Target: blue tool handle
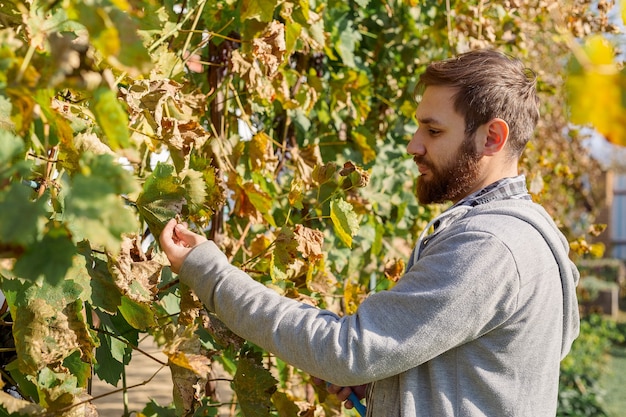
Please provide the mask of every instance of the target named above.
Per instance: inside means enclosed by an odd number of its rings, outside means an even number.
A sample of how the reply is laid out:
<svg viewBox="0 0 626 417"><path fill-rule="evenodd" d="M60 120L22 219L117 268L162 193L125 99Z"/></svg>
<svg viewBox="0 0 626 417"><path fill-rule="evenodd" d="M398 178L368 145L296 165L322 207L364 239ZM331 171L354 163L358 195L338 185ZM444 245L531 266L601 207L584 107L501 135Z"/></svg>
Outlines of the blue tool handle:
<svg viewBox="0 0 626 417"><path fill-rule="evenodd" d="M353 391L349 396L348 398L352 403L357 412L358 412L360 416L365 417L366 415L366 407L362 404L357 396Z"/></svg>
<svg viewBox="0 0 626 417"><path fill-rule="evenodd" d="M357 396L354 392L351 392L348 398L352 403L354 408L358 413L361 417L366 417L366 407L362 404ZM327 386L328 386L332 383L328 382L327 382Z"/></svg>

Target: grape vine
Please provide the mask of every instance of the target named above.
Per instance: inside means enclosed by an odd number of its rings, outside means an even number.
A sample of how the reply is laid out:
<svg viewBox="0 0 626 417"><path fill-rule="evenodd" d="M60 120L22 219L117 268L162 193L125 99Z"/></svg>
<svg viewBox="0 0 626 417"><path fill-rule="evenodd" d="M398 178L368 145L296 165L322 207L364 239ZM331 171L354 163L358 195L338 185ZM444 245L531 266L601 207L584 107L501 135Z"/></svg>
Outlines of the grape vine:
<svg viewBox="0 0 626 417"><path fill-rule="evenodd" d="M0 415L96 416L88 387L93 374L116 389L143 334L151 334L165 353L172 378L174 403L157 405L181 415L215 415L218 404L212 395L212 366L218 361L231 375L237 410L244 416L336 414L341 406L321 392L294 388L308 383L308 377L237 337L206 312L190 290L179 284L155 242L167 220L177 216L218 243L234 264L285 295L342 314L351 313L370 289L383 290L393 285L418 232L441 207L419 206L412 191L415 169L404 148L415 126L413 89L424 64L468 48L492 46L522 57L540 71L547 115L540 129L542 138L524 162L537 198L552 203L571 234L578 209L559 204L563 199L589 198L580 184L594 162L580 157L580 138L563 145L565 87L560 70L546 60L570 56L571 48L555 34L573 33L578 21L601 21L605 15L571 2L579 13L563 25L544 2L518 1L485 7L483 1L451 2L382 1L174 0L6 0L0 6L0 288L9 308L0 312ZM154 403L138 413L157 416ZM610 30L600 25L594 31Z"/></svg>

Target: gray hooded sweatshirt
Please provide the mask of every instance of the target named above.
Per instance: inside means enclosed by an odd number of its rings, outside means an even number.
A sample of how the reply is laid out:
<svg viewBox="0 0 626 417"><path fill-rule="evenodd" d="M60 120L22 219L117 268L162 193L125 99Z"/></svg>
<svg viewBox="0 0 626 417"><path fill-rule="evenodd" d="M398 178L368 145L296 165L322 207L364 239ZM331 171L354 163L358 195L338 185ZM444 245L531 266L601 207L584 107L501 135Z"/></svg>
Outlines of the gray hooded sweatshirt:
<svg viewBox="0 0 626 417"><path fill-rule="evenodd" d="M482 204L475 207L456 207L442 214L438 230L424 240L409 263L406 273L392 289L372 294L361 304L355 314L342 317L281 296L230 264L212 241L194 247L181 267L179 278L192 287L209 310L213 311L230 329L304 371L338 385L349 386L369 384L366 402L368 416L383 417L408 416L442 417L449 416L508 416L548 417L556 414L560 360L565 356L578 333L579 321L576 291L578 272L568 257L568 243L544 209L531 201L506 199Z"/></svg>

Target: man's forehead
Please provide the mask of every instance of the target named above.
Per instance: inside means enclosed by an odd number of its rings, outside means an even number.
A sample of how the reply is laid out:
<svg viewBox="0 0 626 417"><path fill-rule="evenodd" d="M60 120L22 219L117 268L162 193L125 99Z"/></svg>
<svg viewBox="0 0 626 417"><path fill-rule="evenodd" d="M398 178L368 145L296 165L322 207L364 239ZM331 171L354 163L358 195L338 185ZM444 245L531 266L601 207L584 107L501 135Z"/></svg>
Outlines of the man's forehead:
<svg viewBox="0 0 626 417"><path fill-rule="evenodd" d="M462 117L455 109L454 101L458 88L447 86L427 86L420 98L416 111L416 118L420 124L435 124L444 122L444 119L448 119L452 115L456 115Z"/></svg>

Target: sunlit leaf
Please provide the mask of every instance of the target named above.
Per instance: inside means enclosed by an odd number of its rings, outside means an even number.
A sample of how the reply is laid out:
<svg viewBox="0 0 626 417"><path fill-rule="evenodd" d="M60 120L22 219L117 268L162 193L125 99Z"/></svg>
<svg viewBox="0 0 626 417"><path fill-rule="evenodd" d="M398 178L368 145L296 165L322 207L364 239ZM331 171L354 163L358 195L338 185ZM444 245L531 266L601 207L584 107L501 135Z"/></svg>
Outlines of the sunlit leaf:
<svg viewBox="0 0 626 417"><path fill-rule="evenodd" d="M101 87L94 92L93 103L91 103L91 109L99 125L102 129L106 137L107 143L113 150L123 148L127 148L130 144L130 137L128 129L128 116L121 103L118 99L116 93L110 89L105 87Z"/></svg>
<svg viewBox="0 0 626 417"><path fill-rule="evenodd" d="M190 207L190 211L197 211L203 204L207 198L206 185L203 173L192 169L187 169L181 173L182 179L182 183L185 189L185 195L187 198L188 203Z"/></svg>
<svg viewBox="0 0 626 417"><path fill-rule="evenodd" d="M354 314L357 310L361 300L363 292L357 283L352 282L352 280L348 279L344 281L344 293L343 295L345 308L347 314Z"/></svg>
<svg viewBox="0 0 626 417"><path fill-rule="evenodd" d="M354 212L352 205L343 199L336 199L331 201L330 207L331 211L330 215L335 233L346 246L351 247L352 245L352 239L359 229L359 224L357 216Z"/></svg>
<svg viewBox="0 0 626 417"><path fill-rule="evenodd" d="M78 380L76 376L72 374L64 372L56 372L48 367L44 367L37 376L37 386L42 404L46 405L49 409L60 409L74 404L74 396L78 396L83 390L77 386Z"/></svg>
<svg viewBox="0 0 626 417"><path fill-rule="evenodd" d="M71 190L65 201L66 213L70 228L75 238L89 240L92 244L103 247L112 252L117 252L122 239L123 234L135 232L138 227L137 221L131 208L125 205L121 197L114 193L112 185L100 177L77 175L74 179Z"/></svg>
<svg viewBox="0 0 626 417"><path fill-rule="evenodd" d="M338 19L337 24L334 29L333 36L335 39L335 47L344 64L350 67L356 67L355 58L355 50L357 45L361 39L361 35L354 27L354 21L348 18L349 15L345 15L340 19Z"/></svg>
<svg viewBox="0 0 626 417"><path fill-rule="evenodd" d="M366 164L374 160L376 156L375 148L376 148L375 138L369 130L362 126L360 126L351 133L357 145L361 150L363 159L363 163Z"/></svg>
<svg viewBox="0 0 626 417"><path fill-rule="evenodd" d="M274 250L272 251L271 264L271 275L274 280L283 280L289 278L289 270L297 259L297 253L298 243L294 237L293 229L287 228L282 228L276 239Z"/></svg>
<svg viewBox="0 0 626 417"><path fill-rule="evenodd" d="M303 209L303 197L304 185L301 179L297 179L292 181L288 196L289 204L293 207L299 209Z"/></svg>
<svg viewBox="0 0 626 417"><path fill-rule="evenodd" d="M272 396L272 402L276 408L280 416L292 416L301 415L302 408L295 404L294 399L287 395L283 392L277 391ZM315 405L311 405L309 410L304 410L310 413L314 413Z"/></svg>
<svg viewBox="0 0 626 417"><path fill-rule="evenodd" d="M274 75L283 61L284 55L286 50L284 25L274 19L266 28L263 35L252 40L252 44L255 60L262 64L265 70L264 74L270 77Z"/></svg>
<svg viewBox="0 0 626 417"><path fill-rule="evenodd" d="M96 5L78 2L69 9L69 16L82 23L89 32L91 42L110 64L130 72L137 76L149 70L151 66L148 52L137 33L138 25L132 20L131 15L123 9L112 7L102 7L100 4ZM128 6L126 2L119 2L124 7Z"/></svg>
<svg viewBox="0 0 626 417"><path fill-rule="evenodd" d="M252 170L259 171L264 169L268 163L275 163L277 160L273 154L272 140L265 132L259 132L252 137L249 146L249 157Z"/></svg>
<svg viewBox="0 0 626 417"><path fill-rule="evenodd" d="M174 174L174 166L159 163L155 168L154 172L147 178L142 191L136 202L137 207L144 220L148 225L152 234L158 239L163 228L168 221L182 213L187 203L186 199L184 198L185 190L178 176Z"/></svg>
<svg viewBox="0 0 626 417"><path fill-rule="evenodd" d="M202 376L206 376L210 370L210 359L203 355L195 354L178 351L168 356L169 362L181 367L193 371L197 375Z"/></svg>
<svg viewBox="0 0 626 417"><path fill-rule="evenodd" d="M267 193L263 191L253 182L245 182L242 187L244 195L247 200L269 224L275 226L275 222L270 212L273 204L272 197ZM241 214L246 215L246 212ZM255 213L249 213L251 214L255 215Z"/></svg>
<svg viewBox="0 0 626 417"><path fill-rule="evenodd" d="M614 61L615 53L608 41L600 36L589 38L584 46L587 61L573 66L567 79L568 97L571 110L570 122L582 125L591 125L611 142L621 145L626 146L626 113L623 106L626 101L626 93L622 88L626 83L626 72L619 71ZM597 105L602 102L602 106Z"/></svg>
<svg viewBox="0 0 626 417"><path fill-rule="evenodd" d="M155 316L154 312L150 306L144 303L138 303L125 296L123 296L121 300L121 305L118 307L120 312L126 321L134 328L140 330L145 330L155 325Z"/></svg>
<svg viewBox="0 0 626 417"><path fill-rule="evenodd" d="M277 3L277 0L243 0L241 3L241 20L255 19L259 20L263 22L267 22L271 21L273 17L273 13Z"/></svg>

